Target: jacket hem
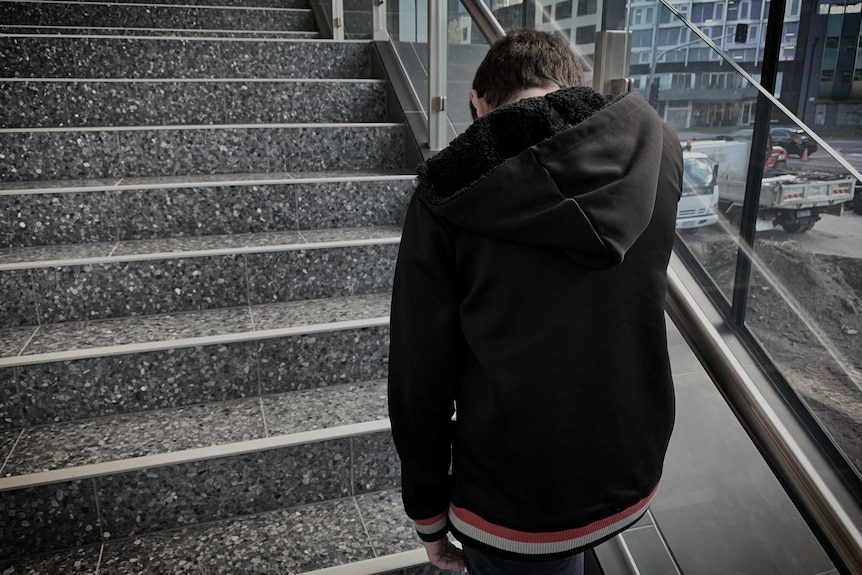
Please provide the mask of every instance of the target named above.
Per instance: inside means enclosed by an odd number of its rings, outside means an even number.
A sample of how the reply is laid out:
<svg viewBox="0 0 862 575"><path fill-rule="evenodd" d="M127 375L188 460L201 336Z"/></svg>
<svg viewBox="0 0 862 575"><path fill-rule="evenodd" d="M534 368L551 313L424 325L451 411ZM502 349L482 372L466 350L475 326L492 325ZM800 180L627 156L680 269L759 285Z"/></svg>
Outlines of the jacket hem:
<svg viewBox="0 0 862 575"><path fill-rule="evenodd" d="M426 519L413 519L417 533L422 540L428 542L436 541L442 538L448 531L449 524L447 512L444 511L433 517Z"/></svg>
<svg viewBox="0 0 862 575"><path fill-rule="evenodd" d="M656 491L657 486L650 494L631 506L610 516L582 527L560 531L546 532L526 532L497 525L484 519L474 512L451 504L449 512L449 520L454 531L485 546L511 554L523 556L551 556L568 553L593 546L621 531L637 521L646 511Z"/></svg>

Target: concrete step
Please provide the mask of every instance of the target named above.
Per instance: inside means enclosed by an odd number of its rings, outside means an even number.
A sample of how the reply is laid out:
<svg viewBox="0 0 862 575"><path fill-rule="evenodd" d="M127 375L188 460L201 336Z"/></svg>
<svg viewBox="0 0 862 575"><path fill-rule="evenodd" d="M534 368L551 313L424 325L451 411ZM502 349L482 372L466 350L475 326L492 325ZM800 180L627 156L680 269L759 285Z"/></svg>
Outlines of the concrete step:
<svg viewBox="0 0 862 575"><path fill-rule="evenodd" d="M257 8L295 8L306 9L310 8L310 0L146 0L143 4L152 5L197 6L220 6L240 8L242 7ZM110 0L111 3L120 4L132 3L133 4L142 4L141 0ZM107 0L73 0L82 3L104 4ZM349 0L352 2L362 2L365 0Z"/></svg>
<svg viewBox="0 0 862 575"><path fill-rule="evenodd" d="M120 242L113 244L95 244L9 249L0 265L0 324L8 327L224 308L305 299L382 292L390 289L400 234L398 227L382 228L315 230Z"/></svg>
<svg viewBox="0 0 862 575"><path fill-rule="evenodd" d="M367 42L351 41L304 40L186 37L148 37L126 36L111 37L22 35L0 36L0 78L74 78L175 79L198 78L220 79L229 78L315 78L338 79L372 78Z"/></svg>
<svg viewBox="0 0 862 575"><path fill-rule="evenodd" d="M0 334L0 431L69 421L238 399L387 377L389 292L381 292L194 312L2 329Z"/></svg>
<svg viewBox="0 0 862 575"><path fill-rule="evenodd" d="M2 431L9 448L0 467L0 477L17 479L17 484L65 476L69 470L82 468L95 469L98 465L225 444L229 444L352 424L387 419L385 380L340 384L320 388L193 405Z"/></svg>
<svg viewBox="0 0 862 575"><path fill-rule="evenodd" d="M351 170L382 170L402 168L404 161L404 126L396 123L319 124L247 124L141 127L0 129L0 182L42 180L201 175L205 174Z"/></svg>
<svg viewBox="0 0 862 575"><path fill-rule="evenodd" d="M68 26L44 27L22 25L8 26L0 24L0 34L8 35L47 36L68 35L72 36L103 37L131 36L142 37L185 37L251 39L282 39L287 40L318 39L322 37L318 31L278 31L256 30L216 30L204 29L196 30L169 28L122 28L100 27L72 27ZM358 39L350 36L349 39Z"/></svg>
<svg viewBox="0 0 862 575"><path fill-rule="evenodd" d="M0 109L0 124L5 128L141 126L220 124L319 123L378 123L386 121L386 86L384 81L371 79L359 80L236 79L210 80L125 80L83 79L79 80L0 80L0 92L6 105Z"/></svg>
<svg viewBox="0 0 862 575"><path fill-rule="evenodd" d="M365 575L388 573L404 575L428 575L439 572L430 568L412 527L401 509L400 492L390 489L345 498L178 529L172 532L130 537L4 563L16 573L91 573L110 574L171 573L292 573L308 575Z"/></svg>
<svg viewBox="0 0 862 575"><path fill-rule="evenodd" d="M294 172L200 177L144 178L80 181L15 182L0 184L0 261L10 248L66 244L105 243L134 240L342 228L360 228L401 225L412 190L413 174L393 172L311 173Z"/></svg>
<svg viewBox="0 0 862 575"><path fill-rule="evenodd" d="M234 31L241 30L286 31L317 31L311 9L235 6L184 6L160 4L71 2L48 2L34 1L20 2L1 0L0 5L0 21L9 26L27 26L43 28L62 27L93 28L127 28L150 29L169 28L181 31L186 29Z"/></svg>

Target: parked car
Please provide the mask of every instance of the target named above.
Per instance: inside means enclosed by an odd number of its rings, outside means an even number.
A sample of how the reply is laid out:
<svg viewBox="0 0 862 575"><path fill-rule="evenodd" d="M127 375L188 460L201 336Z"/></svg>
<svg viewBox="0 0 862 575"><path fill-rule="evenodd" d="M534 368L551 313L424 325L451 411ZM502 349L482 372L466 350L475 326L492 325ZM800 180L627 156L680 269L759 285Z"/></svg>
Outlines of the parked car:
<svg viewBox="0 0 862 575"><path fill-rule="evenodd" d="M786 149L789 154L795 155L802 157L806 151L810 155L818 149L817 143L812 140L802 129L794 127L771 127L770 132L773 143Z"/></svg>

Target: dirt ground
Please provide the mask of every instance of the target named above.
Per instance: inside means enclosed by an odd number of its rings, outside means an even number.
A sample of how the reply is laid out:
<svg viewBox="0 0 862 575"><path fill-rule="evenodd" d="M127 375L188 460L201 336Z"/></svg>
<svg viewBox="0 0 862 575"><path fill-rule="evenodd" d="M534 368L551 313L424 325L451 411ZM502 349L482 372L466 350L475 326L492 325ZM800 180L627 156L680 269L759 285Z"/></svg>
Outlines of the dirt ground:
<svg viewBox="0 0 862 575"><path fill-rule="evenodd" d="M795 388L857 468L862 472L862 259L812 254L793 241L784 242L757 240L755 246L756 261L747 314L747 324ZM703 243L701 261L725 294L729 296L735 270L736 245L729 237L715 237Z"/></svg>

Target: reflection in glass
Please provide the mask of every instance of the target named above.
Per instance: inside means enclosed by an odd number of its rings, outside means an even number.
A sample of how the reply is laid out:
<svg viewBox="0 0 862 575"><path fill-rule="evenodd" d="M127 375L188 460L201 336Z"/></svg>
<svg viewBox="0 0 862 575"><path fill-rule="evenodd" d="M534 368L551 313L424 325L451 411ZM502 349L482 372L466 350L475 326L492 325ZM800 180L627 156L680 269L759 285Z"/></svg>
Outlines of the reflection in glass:
<svg viewBox="0 0 862 575"><path fill-rule="evenodd" d="M770 111L767 148L757 204L756 239L752 249L738 241L743 202L754 192L746 186L758 92L741 73L727 65L691 72L677 65L679 54L704 59L705 51L713 52L716 59L730 59L748 49L740 45L724 55L699 40L686 43L667 32L658 39L671 45L643 47L642 51L656 56L647 64L633 58L632 74L642 80L636 83L664 119L676 129L686 150L686 183L678 217L679 238L705 270L728 303L732 301L738 256L741 252L752 260L752 272L747 289L745 324L792 387L813 412L858 470L862 470L862 281L862 250L857 238L862 237L862 217L849 210L856 181L841 164L819 145L812 131L776 106ZM711 163L718 192L716 225L682 226L696 188ZM700 7L693 16L701 20L710 16ZM632 12L632 28L641 17ZM720 46L726 38L712 38ZM728 25L725 35L735 31ZM700 197L705 197L703 180Z"/></svg>

